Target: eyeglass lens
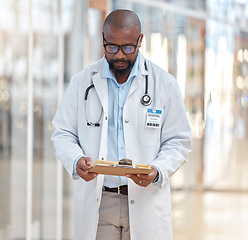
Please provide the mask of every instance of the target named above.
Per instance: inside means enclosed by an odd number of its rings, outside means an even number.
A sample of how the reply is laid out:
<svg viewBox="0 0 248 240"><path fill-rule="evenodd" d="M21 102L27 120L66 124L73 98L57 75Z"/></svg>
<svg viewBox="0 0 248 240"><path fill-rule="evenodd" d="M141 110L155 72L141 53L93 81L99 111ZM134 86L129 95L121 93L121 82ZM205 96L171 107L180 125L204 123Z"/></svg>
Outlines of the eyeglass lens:
<svg viewBox="0 0 248 240"><path fill-rule="evenodd" d="M105 48L106 52L114 54L118 52L121 47L121 50L126 54L131 54L135 52L135 47L133 46L127 46L129 45L125 46L110 45L106 45Z"/></svg>

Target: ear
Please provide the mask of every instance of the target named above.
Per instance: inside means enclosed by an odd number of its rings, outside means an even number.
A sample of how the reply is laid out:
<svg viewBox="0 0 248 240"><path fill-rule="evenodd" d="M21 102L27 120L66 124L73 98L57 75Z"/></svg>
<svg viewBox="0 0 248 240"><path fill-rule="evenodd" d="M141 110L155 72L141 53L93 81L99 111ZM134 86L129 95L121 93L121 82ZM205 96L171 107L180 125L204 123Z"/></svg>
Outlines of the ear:
<svg viewBox="0 0 248 240"><path fill-rule="evenodd" d="M140 37L140 38L138 46L140 48L142 44L142 41L144 36L141 32Z"/></svg>
<svg viewBox="0 0 248 240"><path fill-rule="evenodd" d="M104 44L104 32L102 32L102 41Z"/></svg>

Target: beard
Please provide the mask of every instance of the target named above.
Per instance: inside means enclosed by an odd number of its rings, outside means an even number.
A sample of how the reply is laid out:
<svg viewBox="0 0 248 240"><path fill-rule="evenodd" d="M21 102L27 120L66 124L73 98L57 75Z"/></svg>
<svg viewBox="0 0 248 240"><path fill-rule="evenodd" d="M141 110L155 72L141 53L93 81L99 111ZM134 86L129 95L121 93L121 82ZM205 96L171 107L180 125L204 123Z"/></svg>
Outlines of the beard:
<svg viewBox="0 0 248 240"><path fill-rule="evenodd" d="M133 67L136 60L136 58L134 61L128 60L109 60L106 58L109 64L109 68L111 72L115 75L124 76L130 73ZM123 64L123 62L127 63L127 67L123 69L119 69L114 66L114 63L119 63L122 62Z"/></svg>

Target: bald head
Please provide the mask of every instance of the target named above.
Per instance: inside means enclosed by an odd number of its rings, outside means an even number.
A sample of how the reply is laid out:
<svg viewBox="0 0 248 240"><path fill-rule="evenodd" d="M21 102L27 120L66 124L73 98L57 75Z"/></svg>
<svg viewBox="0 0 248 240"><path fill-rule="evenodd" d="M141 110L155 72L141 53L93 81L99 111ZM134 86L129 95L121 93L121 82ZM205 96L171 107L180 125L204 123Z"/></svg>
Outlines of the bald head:
<svg viewBox="0 0 248 240"><path fill-rule="evenodd" d="M133 11L129 10L122 10L118 9L120 10L116 10L110 13L105 20L103 27L103 31L104 33L107 27L111 27L121 29L128 29L133 28L137 29L138 32L141 33L141 25L140 21L138 17Z"/></svg>

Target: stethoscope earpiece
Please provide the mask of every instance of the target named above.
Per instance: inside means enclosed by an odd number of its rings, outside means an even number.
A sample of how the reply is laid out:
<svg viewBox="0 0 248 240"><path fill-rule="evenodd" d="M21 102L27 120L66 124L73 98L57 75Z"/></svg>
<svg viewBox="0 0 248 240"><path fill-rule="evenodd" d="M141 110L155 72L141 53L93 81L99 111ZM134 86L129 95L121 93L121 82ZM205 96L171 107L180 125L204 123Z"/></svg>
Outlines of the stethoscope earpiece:
<svg viewBox="0 0 248 240"><path fill-rule="evenodd" d="M98 127L100 126L100 123L96 122L97 123L87 122L88 127L89 126L93 126Z"/></svg>
<svg viewBox="0 0 248 240"><path fill-rule="evenodd" d="M141 97L140 101L142 105L147 106L151 104L151 97L147 94L145 94L145 95Z"/></svg>

